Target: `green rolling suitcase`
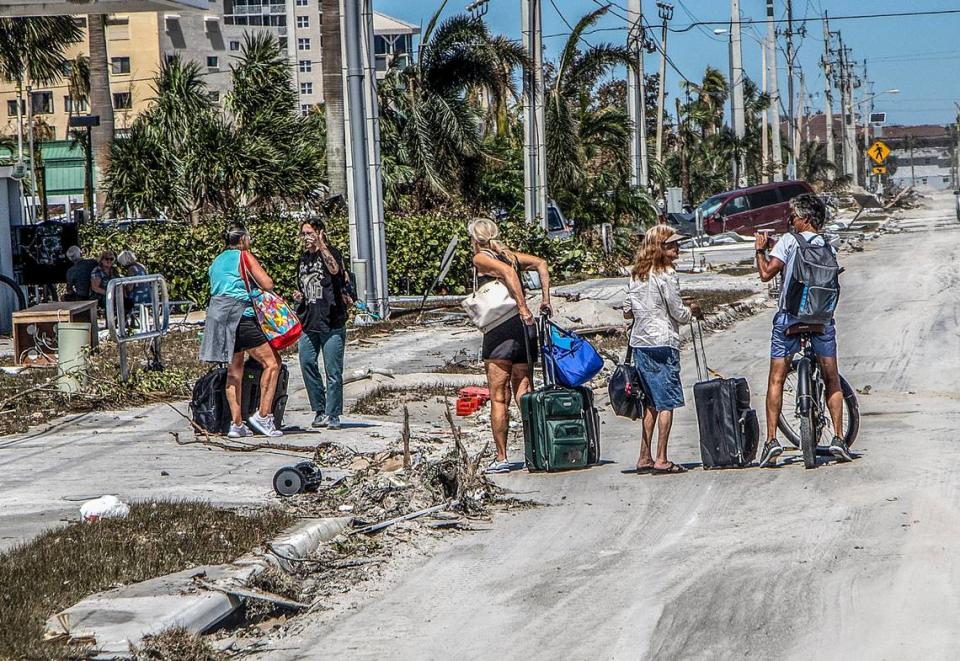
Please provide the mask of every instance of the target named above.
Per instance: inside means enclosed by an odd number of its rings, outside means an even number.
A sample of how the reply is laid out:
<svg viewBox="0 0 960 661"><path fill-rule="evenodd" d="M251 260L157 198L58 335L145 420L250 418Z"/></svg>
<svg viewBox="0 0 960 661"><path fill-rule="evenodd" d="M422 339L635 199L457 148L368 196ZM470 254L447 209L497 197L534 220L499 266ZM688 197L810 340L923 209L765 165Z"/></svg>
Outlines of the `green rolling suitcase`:
<svg viewBox="0 0 960 661"><path fill-rule="evenodd" d="M521 397L520 406L524 437L526 467L530 471L546 471L550 472L586 468L590 459L590 444L587 423L584 417L584 403L582 394L576 390L555 385L554 378L542 357L541 344L541 357L546 385ZM544 325L541 323L539 337L544 341Z"/></svg>

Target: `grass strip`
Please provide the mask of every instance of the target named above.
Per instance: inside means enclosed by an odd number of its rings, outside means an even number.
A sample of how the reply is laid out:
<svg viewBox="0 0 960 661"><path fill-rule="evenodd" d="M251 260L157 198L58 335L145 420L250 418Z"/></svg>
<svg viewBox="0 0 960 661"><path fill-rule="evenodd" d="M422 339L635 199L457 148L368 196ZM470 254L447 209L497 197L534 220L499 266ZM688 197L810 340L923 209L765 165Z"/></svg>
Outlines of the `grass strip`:
<svg viewBox="0 0 960 661"><path fill-rule="evenodd" d="M43 641L43 627L48 617L94 593L203 565L229 562L267 541L292 523L294 516L276 509L260 510L247 515L197 502L143 502L131 504L129 517L122 519L107 519L91 524L77 522L45 533L31 541L0 554L0 659L67 659L82 656L85 650L60 643Z"/></svg>

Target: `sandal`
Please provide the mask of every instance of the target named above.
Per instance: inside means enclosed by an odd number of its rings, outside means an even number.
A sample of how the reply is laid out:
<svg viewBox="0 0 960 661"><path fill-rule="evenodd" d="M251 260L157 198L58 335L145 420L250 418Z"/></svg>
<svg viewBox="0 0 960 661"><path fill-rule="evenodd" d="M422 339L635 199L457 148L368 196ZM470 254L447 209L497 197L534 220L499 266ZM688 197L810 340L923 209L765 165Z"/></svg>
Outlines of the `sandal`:
<svg viewBox="0 0 960 661"><path fill-rule="evenodd" d="M654 472L654 465L649 465L647 466L638 466L636 469L636 475L643 475L650 474Z"/></svg>
<svg viewBox="0 0 960 661"><path fill-rule="evenodd" d="M652 474L658 475L671 474L681 474L687 472L687 469L680 465L670 462L669 467L665 468L658 468L654 467L652 470Z"/></svg>

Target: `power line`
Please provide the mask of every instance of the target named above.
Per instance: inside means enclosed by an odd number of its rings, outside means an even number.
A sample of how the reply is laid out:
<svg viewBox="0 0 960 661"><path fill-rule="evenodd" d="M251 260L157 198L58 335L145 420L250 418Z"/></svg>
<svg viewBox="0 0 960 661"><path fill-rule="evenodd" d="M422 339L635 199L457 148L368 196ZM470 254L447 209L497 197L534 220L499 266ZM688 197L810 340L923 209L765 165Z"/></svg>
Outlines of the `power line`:
<svg viewBox="0 0 960 661"><path fill-rule="evenodd" d="M903 12L894 12L837 16L830 16L829 21L859 20L864 19L910 17L953 15L960 14L960 9L951 9L949 10L938 10ZM679 28L667 28L672 32L680 33L689 31L696 27L713 25L722 26L733 24L750 24L756 22L752 20L733 21L729 20L698 21ZM788 19L774 19L770 21L776 24L787 23ZM823 18L818 16L807 20L817 22L823 22Z"/></svg>

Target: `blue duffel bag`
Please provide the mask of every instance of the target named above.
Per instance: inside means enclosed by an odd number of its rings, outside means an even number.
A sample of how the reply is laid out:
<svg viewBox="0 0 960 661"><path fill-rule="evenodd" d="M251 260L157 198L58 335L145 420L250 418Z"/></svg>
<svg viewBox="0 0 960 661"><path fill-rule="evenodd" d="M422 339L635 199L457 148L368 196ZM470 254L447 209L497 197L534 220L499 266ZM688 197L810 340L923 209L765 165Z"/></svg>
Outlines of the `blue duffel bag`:
<svg viewBox="0 0 960 661"><path fill-rule="evenodd" d="M555 382L569 388L576 388L586 383L600 372L603 366L603 358L589 342L575 333L562 328L550 321L546 321L546 334L543 350L545 367L551 371Z"/></svg>

